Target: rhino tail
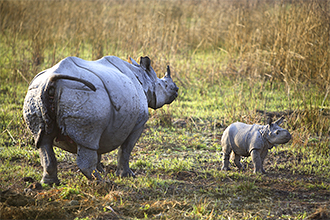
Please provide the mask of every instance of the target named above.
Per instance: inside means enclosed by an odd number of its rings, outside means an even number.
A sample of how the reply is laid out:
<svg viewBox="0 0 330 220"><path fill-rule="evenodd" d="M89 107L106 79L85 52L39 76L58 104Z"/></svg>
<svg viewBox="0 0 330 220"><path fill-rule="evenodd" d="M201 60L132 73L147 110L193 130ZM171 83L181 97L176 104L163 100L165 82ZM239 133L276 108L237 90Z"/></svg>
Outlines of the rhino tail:
<svg viewBox="0 0 330 220"><path fill-rule="evenodd" d="M53 74L55 75L52 75L49 79L48 83L55 83L57 80L62 79L71 80L83 83L84 84L93 91L96 91L96 87L90 82L86 80L79 78L71 76L58 74Z"/></svg>
<svg viewBox="0 0 330 220"><path fill-rule="evenodd" d="M56 124L56 88L56 84L57 80L62 79L71 80L83 83L84 84L93 91L96 91L96 87L90 82L86 80L71 76L58 74L53 74L48 80L41 91L40 97L41 99L41 104L42 122L40 126L39 131L36 137L35 144L37 148L39 148L42 138L45 134L48 135L54 135L54 138L58 131Z"/></svg>

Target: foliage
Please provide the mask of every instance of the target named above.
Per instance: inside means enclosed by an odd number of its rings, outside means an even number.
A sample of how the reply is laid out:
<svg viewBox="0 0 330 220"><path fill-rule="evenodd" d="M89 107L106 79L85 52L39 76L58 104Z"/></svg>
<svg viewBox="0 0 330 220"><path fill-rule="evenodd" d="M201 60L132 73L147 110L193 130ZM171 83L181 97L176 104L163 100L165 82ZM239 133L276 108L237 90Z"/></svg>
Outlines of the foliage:
<svg viewBox="0 0 330 220"><path fill-rule="evenodd" d="M0 7L0 110L0 200L0 218L35 219L46 219L50 218L73 219L158 218L169 219L299 219L329 217L330 163L330 108L329 93L330 89L329 6L328 1L267 1L223 1L176 1L172 0L140 1L104 0L88 1L14 1L0 0ZM31 184L23 181L22 177L31 177L35 182L41 179L42 169L32 135L28 131L22 118L22 108L28 84L37 73L53 65L67 56L78 56L87 60L97 59L105 55L115 55L124 59L148 55L156 72L162 76L168 63L171 67L173 78L180 88L177 100L170 105L155 111L150 109L150 118L140 139L131 156L131 166L138 178L119 178L114 175L116 164L116 151L104 155L102 159L106 172L103 176L106 182L101 183L89 182L83 177L75 163L75 156L56 148L61 186L43 186L43 190L35 190ZM276 117L286 116L284 127L290 131L293 138L288 144L278 146L270 152L265 165L268 175L253 175L251 158L242 158L247 171L241 174L235 170L226 173L219 170L221 166L221 134L231 122L240 121L247 123L265 123L267 116Z"/></svg>

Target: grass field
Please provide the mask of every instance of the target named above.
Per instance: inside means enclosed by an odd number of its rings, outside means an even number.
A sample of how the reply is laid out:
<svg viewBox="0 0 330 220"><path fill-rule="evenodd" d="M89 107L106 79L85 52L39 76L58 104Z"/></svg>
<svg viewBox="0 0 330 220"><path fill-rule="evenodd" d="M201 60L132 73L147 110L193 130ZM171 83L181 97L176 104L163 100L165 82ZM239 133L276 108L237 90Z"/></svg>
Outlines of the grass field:
<svg viewBox="0 0 330 220"><path fill-rule="evenodd" d="M164 219L330 219L330 212L330 93L330 1L275 1L261 0L209 1L139 0L127 1L112 0L106 1L10 1L0 0L0 7L0 173L0 219L139 219L143 218ZM102 177L107 181L99 184L87 180L78 170L74 155L56 148L61 186L37 185L42 176L42 169L33 138L27 129L22 116L22 106L30 80L39 72L50 67L67 56L77 56L91 61L106 55L114 55L126 60L128 56L138 60L140 56L149 56L159 77L163 75L167 64L171 66L173 79L180 89L179 96L172 104L157 110L150 110L150 118L140 139L132 152L130 165L138 178L120 178L115 176L117 151L105 154L102 159L106 172ZM245 172L220 170L222 165L220 140L225 127L236 121L264 124L268 116L278 119L283 114L286 119L283 125L292 135L292 140L271 150L265 162L266 175L253 174L252 158L243 158L243 163L247 168Z"/></svg>

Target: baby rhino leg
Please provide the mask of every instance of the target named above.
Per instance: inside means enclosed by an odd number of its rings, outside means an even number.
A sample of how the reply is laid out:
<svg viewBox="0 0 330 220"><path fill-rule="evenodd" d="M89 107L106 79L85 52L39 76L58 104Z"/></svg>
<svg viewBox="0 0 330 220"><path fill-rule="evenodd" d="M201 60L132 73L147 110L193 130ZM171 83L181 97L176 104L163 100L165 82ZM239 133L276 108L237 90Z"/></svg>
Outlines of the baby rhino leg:
<svg viewBox="0 0 330 220"><path fill-rule="evenodd" d="M252 161L254 165L254 173L258 173L256 172L262 173L262 162L260 154L261 153L257 150L253 150L251 151Z"/></svg>
<svg viewBox="0 0 330 220"><path fill-rule="evenodd" d="M264 169L263 164L266 157L268 153L268 149L264 149L261 154L260 156L261 158L261 172L264 174L266 174L266 171Z"/></svg>

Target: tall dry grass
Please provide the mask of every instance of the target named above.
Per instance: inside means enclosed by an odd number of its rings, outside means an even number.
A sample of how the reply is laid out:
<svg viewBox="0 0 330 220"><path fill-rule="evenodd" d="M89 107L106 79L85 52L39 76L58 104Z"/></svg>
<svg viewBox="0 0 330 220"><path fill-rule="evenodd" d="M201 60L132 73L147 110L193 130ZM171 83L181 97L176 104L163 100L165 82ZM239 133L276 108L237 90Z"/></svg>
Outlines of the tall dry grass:
<svg viewBox="0 0 330 220"><path fill-rule="evenodd" d="M69 1L0 1L1 55L4 60L1 80L21 79L22 75L29 79L45 66L52 65L64 57L70 55L91 59L96 59L109 54L124 57L128 55L135 57L146 54L153 58L155 69L163 68L165 61L175 66L177 75L188 82L197 75L207 81L216 80L224 73L244 75L252 77L268 77L272 80L283 80L290 84L315 83L322 89L330 90L330 56L329 49L330 7L329 1L305 0L278 1L258 0L249 1L245 0L228 1L224 0L212 1L185 0L127 1L123 0ZM211 56L203 56L206 52Z"/></svg>
<svg viewBox="0 0 330 220"><path fill-rule="evenodd" d="M180 87L197 87L203 89L210 84L221 84L225 77L250 79L251 89L257 81L270 82L275 90L285 89L291 104L291 98L304 106L293 106L293 109L302 107L303 112L296 117L292 117L290 123L295 127L304 127L312 132L307 135L319 135L330 134L329 118L324 119L318 107L326 108L329 104L330 88L330 4L329 0L283 0L279 1L261 0L210 0L206 1L194 0L116 0L72 1L68 0L28 1L14 1L0 0L0 76L1 84L24 81L29 82L37 72L49 67L67 56L77 56L87 59L97 59L105 55L115 55L125 59L129 55L135 58L144 55L150 56L153 61L153 68L160 74L164 73L166 64L170 64L174 76ZM285 88L276 82L285 81ZM313 93L318 93L318 99L316 103ZM260 94L265 87L261 85Z"/></svg>

